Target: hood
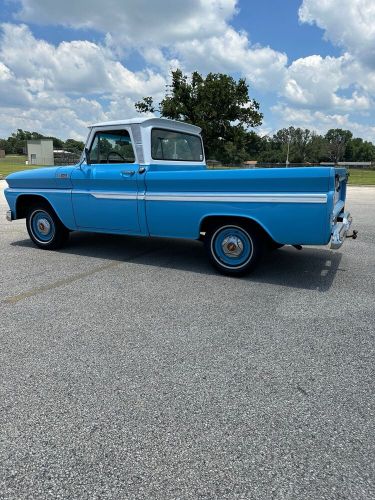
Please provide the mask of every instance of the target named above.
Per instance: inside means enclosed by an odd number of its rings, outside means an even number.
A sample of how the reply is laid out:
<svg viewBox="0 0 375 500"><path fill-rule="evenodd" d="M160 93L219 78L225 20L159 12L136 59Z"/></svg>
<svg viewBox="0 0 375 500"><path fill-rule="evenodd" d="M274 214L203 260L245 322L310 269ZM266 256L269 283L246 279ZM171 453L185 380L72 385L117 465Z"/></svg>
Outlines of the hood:
<svg viewBox="0 0 375 500"><path fill-rule="evenodd" d="M64 187L60 184L66 184L67 180L70 184L70 178L71 172L74 167L48 167L32 169L16 172L9 175L5 179L11 188L55 188Z"/></svg>

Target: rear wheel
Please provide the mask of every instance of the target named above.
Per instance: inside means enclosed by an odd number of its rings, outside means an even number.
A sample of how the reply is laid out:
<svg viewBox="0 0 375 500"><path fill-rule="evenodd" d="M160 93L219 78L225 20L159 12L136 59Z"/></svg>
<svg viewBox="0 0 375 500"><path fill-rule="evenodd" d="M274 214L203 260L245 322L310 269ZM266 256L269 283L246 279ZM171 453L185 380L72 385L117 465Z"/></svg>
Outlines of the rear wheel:
<svg viewBox="0 0 375 500"><path fill-rule="evenodd" d="M210 260L214 267L224 274L234 276L240 276L249 273L258 263L262 253L263 245L263 240L254 227L250 225L240 224L225 224L218 225L207 231L205 241L205 246L209 256Z"/></svg>
<svg viewBox="0 0 375 500"><path fill-rule="evenodd" d="M67 242L69 235L69 231L61 222L51 207L47 205L42 204L40 205L36 205L30 208L26 217L26 224L27 230L31 239L39 248L46 249L56 249L61 247Z"/></svg>

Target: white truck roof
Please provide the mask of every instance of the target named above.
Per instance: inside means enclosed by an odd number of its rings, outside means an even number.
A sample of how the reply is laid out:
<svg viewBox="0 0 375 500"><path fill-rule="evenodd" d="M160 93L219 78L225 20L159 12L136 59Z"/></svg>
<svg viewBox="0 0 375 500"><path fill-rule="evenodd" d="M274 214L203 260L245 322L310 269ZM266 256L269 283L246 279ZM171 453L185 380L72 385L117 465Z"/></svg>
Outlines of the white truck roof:
<svg viewBox="0 0 375 500"><path fill-rule="evenodd" d="M98 128L114 126L118 127L122 125L139 125L143 128L150 127L154 127L169 128L181 130L195 134L199 134L201 132L201 128L194 125L179 121L163 118L147 118L137 117L130 119L124 120L120 120L104 122L96 123L89 126L89 128Z"/></svg>
<svg viewBox="0 0 375 500"><path fill-rule="evenodd" d="M152 158L151 149L151 132L153 128L167 129L195 135L199 135L201 131L200 127L194 125L179 121L162 118L151 118L138 117L131 119L103 122L97 123L89 126L89 132L85 147L89 147L93 138L98 131L111 129L116 130L126 127L131 130L132 138L137 160L139 164L158 164L163 165L174 162L167 160L157 160ZM192 162L191 166L201 166L205 165L204 152L200 162ZM184 162L185 166L190 162Z"/></svg>

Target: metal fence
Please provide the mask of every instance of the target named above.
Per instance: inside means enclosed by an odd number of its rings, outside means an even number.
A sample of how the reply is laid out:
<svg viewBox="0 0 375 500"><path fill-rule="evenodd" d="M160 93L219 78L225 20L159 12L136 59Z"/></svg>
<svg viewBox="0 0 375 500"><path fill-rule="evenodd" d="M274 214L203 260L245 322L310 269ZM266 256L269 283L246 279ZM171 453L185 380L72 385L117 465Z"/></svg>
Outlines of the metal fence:
<svg viewBox="0 0 375 500"><path fill-rule="evenodd" d="M80 159L80 155L73 154L55 153L54 156L54 165L59 166L70 165L74 165L78 163Z"/></svg>
<svg viewBox="0 0 375 500"><path fill-rule="evenodd" d="M264 163L260 162L255 164L245 164L231 163L223 164L216 161L212 161L208 160L207 163L208 168L213 169L224 169L228 168L243 169L275 168L287 168L310 167L343 167L348 169L369 170L375 170L375 164L369 164L347 163L341 162L337 164L331 163L298 163L294 164L290 163L288 165L285 163Z"/></svg>

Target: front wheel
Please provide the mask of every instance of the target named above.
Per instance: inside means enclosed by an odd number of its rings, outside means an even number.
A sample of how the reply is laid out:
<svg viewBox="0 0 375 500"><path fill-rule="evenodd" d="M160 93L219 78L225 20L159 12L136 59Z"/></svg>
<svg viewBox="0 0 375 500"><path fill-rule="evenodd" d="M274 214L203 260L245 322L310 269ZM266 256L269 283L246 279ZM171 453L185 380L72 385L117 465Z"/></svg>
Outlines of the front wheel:
<svg viewBox="0 0 375 500"><path fill-rule="evenodd" d="M214 227L206 233L205 244L210 260L214 267L224 274L234 276L240 276L249 273L258 263L262 253L263 244L262 239L255 229L250 226L232 224L227 224Z"/></svg>
<svg viewBox="0 0 375 500"><path fill-rule="evenodd" d="M39 248L52 250L59 248L65 244L69 236L69 232L65 226L61 222L54 212L49 206L40 205L30 208L26 218L26 224L27 230L31 239Z"/></svg>

